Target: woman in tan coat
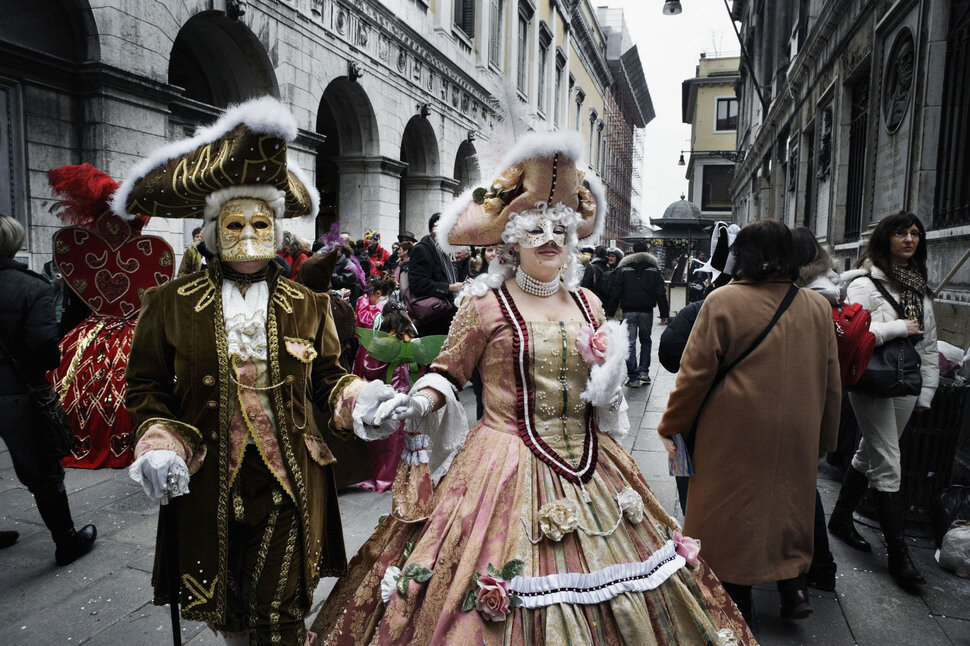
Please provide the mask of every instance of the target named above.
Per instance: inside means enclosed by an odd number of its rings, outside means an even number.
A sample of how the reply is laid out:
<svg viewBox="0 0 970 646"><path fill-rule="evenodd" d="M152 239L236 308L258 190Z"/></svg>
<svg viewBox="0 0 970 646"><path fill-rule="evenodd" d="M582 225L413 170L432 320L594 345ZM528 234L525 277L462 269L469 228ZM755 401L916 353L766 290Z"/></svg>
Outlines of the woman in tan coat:
<svg viewBox="0 0 970 646"><path fill-rule="evenodd" d="M695 474L691 479L685 519L685 534L701 539L701 553L747 618L751 615L751 585L777 581L782 600L781 611L786 618L800 618L811 614L803 575L811 565L817 460L820 451L835 448L841 399L837 346L829 306L823 296L802 288L762 342L715 386L705 405L704 401L720 368L728 366L747 350L767 326L798 274L792 259L792 235L783 223L764 219L742 229L735 242L736 280L712 293L704 303L687 344L675 386L658 430L669 450L674 446L669 437L678 433L687 434L699 414L693 458Z"/></svg>

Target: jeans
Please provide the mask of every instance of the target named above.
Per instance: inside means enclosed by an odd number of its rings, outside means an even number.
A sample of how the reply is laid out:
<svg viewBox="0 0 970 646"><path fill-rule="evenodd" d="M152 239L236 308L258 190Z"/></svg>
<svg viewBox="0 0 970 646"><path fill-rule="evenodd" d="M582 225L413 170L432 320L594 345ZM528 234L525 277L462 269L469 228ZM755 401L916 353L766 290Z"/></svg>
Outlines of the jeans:
<svg viewBox="0 0 970 646"><path fill-rule="evenodd" d="M651 349L652 343L651 339L653 315L653 310L644 312L623 312L623 319L627 324L628 328L629 348L627 362L627 372L630 379L648 377L651 358ZM640 342L640 348L639 363L637 362L636 345L638 337Z"/></svg>

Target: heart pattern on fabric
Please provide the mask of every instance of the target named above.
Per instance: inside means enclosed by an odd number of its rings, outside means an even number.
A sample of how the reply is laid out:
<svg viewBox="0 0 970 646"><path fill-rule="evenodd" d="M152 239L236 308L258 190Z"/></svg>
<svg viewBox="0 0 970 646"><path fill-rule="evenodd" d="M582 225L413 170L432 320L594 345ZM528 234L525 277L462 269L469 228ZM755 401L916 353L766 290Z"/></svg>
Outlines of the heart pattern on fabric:
<svg viewBox="0 0 970 646"><path fill-rule="evenodd" d="M136 315L141 306L141 297L146 289L169 282L174 276L174 251L164 239L154 236L134 235L131 225L110 212L100 215L91 228L67 226L54 235L54 260L62 275L70 277L69 285L96 314L128 318Z"/></svg>
<svg viewBox="0 0 970 646"><path fill-rule="evenodd" d="M75 459L80 460L84 458L91 450L91 440L90 436L82 438L75 435L72 440L72 444L71 453Z"/></svg>
<svg viewBox="0 0 970 646"><path fill-rule="evenodd" d="M134 273L138 271L140 264L136 258L130 258L124 261L121 256L121 252L117 252L116 259L117 266L127 273Z"/></svg>
<svg viewBox="0 0 970 646"><path fill-rule="evenodd" d="M108 257L107 251L98 256L92 253L87 253L85 256L85 261L87 266L95 269L104 267Z"/></svg>
<svg viewBox="0 0 970 646"><path fill-rule="evenodd" d="M96 220L95 225L95 229L97 233L109 246L113 250L117 249L129 239L131 238L132 232L129 224L125 221L117 217L106 218L102 217Z"/></svg>
<svg viewBox="0 0 970 646"><path fill-rule="evenodd" d="M128 277L123 273L112 274L109 270L101 269L95 276L95 283L98 290L107 300L110 303L117 301L128 291L130 284Z"/></svg>
<svg viewBox="0 0 970 646"><path fill-rule="evenodd" d="M117 457L121 457L125 453L130 451L133 449L131 432L117 435L111 435L109 442L111 452Z"/></svg>

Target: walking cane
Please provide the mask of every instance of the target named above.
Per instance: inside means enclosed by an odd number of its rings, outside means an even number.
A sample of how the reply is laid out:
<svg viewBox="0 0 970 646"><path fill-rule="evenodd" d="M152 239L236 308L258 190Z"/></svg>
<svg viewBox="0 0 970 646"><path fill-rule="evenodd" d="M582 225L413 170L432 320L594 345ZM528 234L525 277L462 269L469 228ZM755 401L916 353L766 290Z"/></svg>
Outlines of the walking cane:
<svg viewBox="0 0 970 646"><path fill-rule="evenodd" d="M174 646L182 646L179 610L179 589L177 527L177 520L174 509L170 503L170 499L167 494L161 499L160 514L160 522L162 526L162 544L165 567L164 576L169 600Z"/></svg>

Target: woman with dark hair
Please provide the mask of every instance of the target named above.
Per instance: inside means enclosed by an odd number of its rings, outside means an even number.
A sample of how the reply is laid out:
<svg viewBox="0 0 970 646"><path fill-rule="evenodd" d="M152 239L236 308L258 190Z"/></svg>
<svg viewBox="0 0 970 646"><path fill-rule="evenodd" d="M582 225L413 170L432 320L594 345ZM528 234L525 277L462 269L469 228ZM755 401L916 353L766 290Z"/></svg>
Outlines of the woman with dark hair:
<svg viewBox="0 0 970 646"><path fill-rule="evenodd" d="M685 515L685 534L700 538L705 558L743 614L751 617L751 586L777 581L783 617L795 619L810 615L805 577L812 559L815 487L818 451L834 446L838 428L841 391L836 341L828 302L810 289L797 289L786 311L780 308L798 276L790 230L776 220L762 220L744 227L733 243L735 280L711 293L700 310L684 352L676 382L658 430L668 451L674 452L673 434L688 435L696 419L694 462ZM779 311L781 315L759 343L758 339ZM770 405L763 403L770 392Z"/></svg>
<svg viewBox="0 0 970 646"><path fill-rule="evenodd" d="M859 270L849 283L846 301L860 304L871 313L870 331L875 335L877 346L897 338L909 337L921 357L921 389L919 394L879 399L860 392L849 392L849 398L862 435L862 440L847 471L828 526L831 533L855 549L868 552L872 547L855 529L851 515L870 487L876 501L879 522L887 543L889 572L900 587L907 588L924 584L925 580L912 563L906 544L899 493L901 477L899 439L914 409L923 410L929 408L936 390L939 377L936 326L927 280L925 231L920 220L912 213L901 212L886 217L878 223L870 238L866 251L857 264Z"/></svg>

